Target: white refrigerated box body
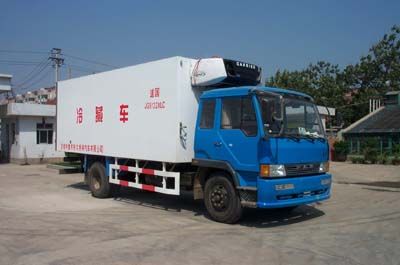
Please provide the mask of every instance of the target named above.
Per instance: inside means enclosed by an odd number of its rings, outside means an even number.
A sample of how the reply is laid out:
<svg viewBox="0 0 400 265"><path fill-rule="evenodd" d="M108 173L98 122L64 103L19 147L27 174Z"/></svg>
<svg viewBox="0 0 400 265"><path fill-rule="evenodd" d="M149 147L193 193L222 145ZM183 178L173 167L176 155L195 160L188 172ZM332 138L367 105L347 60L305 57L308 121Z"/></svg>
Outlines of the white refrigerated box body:
<svg viewBox="0 0 400 265"><path fill-rule="evenodd" d="M204 89L192 86L191 77L194 68L198 60L181 57L173 57L165 59L72 79L59 82L57 92L57 150L75 153L99 155L113 157L178 163L191 162L194 156L193 146L199 96Z"/></svg>

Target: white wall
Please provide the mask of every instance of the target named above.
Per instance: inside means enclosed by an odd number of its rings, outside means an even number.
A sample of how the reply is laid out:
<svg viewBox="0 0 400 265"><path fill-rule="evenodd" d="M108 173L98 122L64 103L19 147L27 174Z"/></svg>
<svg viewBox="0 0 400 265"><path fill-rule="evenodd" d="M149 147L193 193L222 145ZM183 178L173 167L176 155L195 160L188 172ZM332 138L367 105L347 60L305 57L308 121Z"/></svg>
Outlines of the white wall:
<svg viewBox="0 0 400 265"><path fill-rule="evenodd" d="M37 144L36 135L36 127L37 123L42 123L42 117L34 117L20 116L18 117L12 117L3 119L2 128L2 133L1 137L4 144L5 144L5 133L6 123L9 124L10 132L9 136L12 141L11 123L16 123L16 128L15 143L11 145L10 155L10 159L16 159L20 160L29 159L37 159L60 158L64 157L64 153L55 151L55 117L45 117L45 123L52 123L54 131L53 134L53 144Z"/></svg>
<svg viewBox="0 0 400 265"><path fill-rule="evenodd" d="M7 92L11 91L11 76L7 75L3 76L5 75L0 75L0 92Z"/></svg>
<svg viewBox="0 0 400 265"><path fill-rule="evenodd" d="M46 123L52 123L54 131L53 134L53 144L37 144L36 135L36 127L37 123L42 123L42 117L24 117L18 117L19 134L18 145L18 151L11 153L11 158L24 159L25 157L25 151L28 158L34 158L38 159L43 158L51 158L64 157L64 153L55 151L55 118L51 117L46 117L45 120Z"/></svg>

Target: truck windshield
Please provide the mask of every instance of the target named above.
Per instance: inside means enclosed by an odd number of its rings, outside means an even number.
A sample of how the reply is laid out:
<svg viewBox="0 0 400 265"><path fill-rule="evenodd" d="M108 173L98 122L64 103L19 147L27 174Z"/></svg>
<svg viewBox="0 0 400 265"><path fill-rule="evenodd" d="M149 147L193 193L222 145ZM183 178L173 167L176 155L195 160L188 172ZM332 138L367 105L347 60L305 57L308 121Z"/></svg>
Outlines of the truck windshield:
<svg viewBox="0 0 400 265"><path fill-rule="evenodd" d="M259 98L262 114L263 123L266 134L273 136L284 136L312 138L325 138L325 136L318 111L316 105L306 99L302 99L285 97L282 103L277 97L261 96Z"/></svg>

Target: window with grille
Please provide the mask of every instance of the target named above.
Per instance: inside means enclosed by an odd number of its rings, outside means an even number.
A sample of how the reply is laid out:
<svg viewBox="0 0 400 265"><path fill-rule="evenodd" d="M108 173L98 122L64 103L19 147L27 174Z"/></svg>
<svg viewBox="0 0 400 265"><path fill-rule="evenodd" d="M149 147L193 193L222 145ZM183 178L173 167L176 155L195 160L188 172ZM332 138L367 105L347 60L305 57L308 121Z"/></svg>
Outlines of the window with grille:
<svg viewBox="0 0 400 265"><path fill-rule="evenodd" d="M53 142L53 124L39 123L37 125L37 144L52 144Z"/></svg>

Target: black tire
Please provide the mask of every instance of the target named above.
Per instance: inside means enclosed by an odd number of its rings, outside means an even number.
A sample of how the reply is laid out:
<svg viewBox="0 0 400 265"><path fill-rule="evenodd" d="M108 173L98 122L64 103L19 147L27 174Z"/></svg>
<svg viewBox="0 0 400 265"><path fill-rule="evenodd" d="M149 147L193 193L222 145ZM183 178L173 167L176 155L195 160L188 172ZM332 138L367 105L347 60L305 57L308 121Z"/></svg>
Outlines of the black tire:
<svg viewBox="0 0 400 265"><path fill-rule="evenodd" d="M105 172L105 168L103 164L99 162L96 162L91 165L88 175L89 185L89 187L93 197L100 198L108 198L113 196L116 190L116 185L109 183L109 181L108 177Z"/></svg>
<svg viewBox="0 0 400 265"><path fill-rule="evenodd" d="M235 223L241 218L243 211L241 204L239 195L234 186L227 175L223 173L217 173L210 176L205 185L204 200L206 208L211 218L216 221L219 222L231 224Z"/></svg>

